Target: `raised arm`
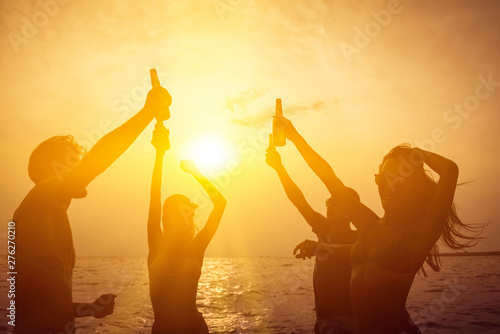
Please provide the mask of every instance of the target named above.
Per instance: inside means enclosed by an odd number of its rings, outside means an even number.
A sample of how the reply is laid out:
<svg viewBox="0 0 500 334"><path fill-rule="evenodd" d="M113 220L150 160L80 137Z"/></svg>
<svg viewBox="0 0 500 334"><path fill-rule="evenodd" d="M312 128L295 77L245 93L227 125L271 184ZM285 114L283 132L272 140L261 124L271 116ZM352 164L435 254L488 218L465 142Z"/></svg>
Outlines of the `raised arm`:
<svg viewBox="0 0 500 334"><path fill-rule="evenodd" d="M286 135L289 140L293 142L304 159L305 161L315 174L321 179L324 184L328 187L328 184L332 182L332 180L336 178L335 174L333 170L326 160L325 160L316 152L312 148L306 141L298 132L293 125L292 122L284 117L280 116L279 119L284 125Z"/></svg>
<svg viewBox="0 0 500 334"><path fill-rule="evenodd" d="M448 214L452 205L458 178L459 170L457 165L452 161L437 154L414 147L412 154L418 155L424 163L439 175L439 180L431 198L424 220L417 233L428 239L431 247L440 237ZM430 235L434 238L429 238Z"/></svg>
<svg viewBox="0 0 500 334"><path fill-rule="evenodd" d="M287 138L292 141L308 165L321 180L325 185L337 204L344 210L351 221L358 230L362 230L369 224L379 219L379 218L374 212L364 205L357 199L353 197L348 189L336 175L330 165L316 152L312 148L298 132L295 128L290 120L280 116L280 118L284 126Z"/></svg>
<svg viewBox="0 0 500 334"><path fill-rule="evenodd" d="M161 192L162 172L164 153L169 148L168 141L168 130L164 127L162 123L157 123L155 130L153 132L153 136L152 143L156 150L156 156L153 171L150 196L150 201L147 232L148 234L148 241L149 251L148 262L159 248L163 240L163 235L161 229Z"/></svg>
<svg viewBox="0 0 500 334"><path fill-rule="evenodd" d="M183 160L181 163L181 168L186 172L192 175L200 184L204 189L214 204L214 207L207 220L204 226L195 238L194 243L199 249L199 250L204 252L216 232L226 206L227 201L226 200L219 191L207 178L202 175L194 163L189 160Z"/></svg>
<svg viewBox="0 0 500 334"><path fill-rule="evenodd" d="M266 158L266 163L277 172L282 185L288 198L297 209L311 227L315 228L319 221L323 221L325 218L311 207L305 198L302 192L296 184L292 180L281 161L281 157L275 148L267 149Z"/></svg>
<svg viewBox="0 0 500 334"><path fill-rule="evenodd" d="M151 121L156 114L163 110L165 104L170 98L168 91L161 87L157 87L149 91L145 105L139 112L119 127L102 137L83 158L79 164L63 177L60 190L64 195L71 196L77 193L83 189L98 175L104 171L120 156L124 153ZM70 151L67 156L71 155Z"/></svg>

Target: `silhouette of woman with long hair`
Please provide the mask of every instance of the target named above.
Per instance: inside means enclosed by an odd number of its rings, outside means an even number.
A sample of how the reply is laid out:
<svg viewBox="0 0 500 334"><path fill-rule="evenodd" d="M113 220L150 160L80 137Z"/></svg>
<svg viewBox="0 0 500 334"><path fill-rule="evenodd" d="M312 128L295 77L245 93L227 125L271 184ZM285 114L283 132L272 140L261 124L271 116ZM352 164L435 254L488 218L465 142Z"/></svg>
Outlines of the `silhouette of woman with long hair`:
<svg viewBox="0 0 500 334"><path fill-rule="evenodd" d="M148 242L149 248L148 263L150 287L150 295L155 317L152 330L152 334L169 333L184 333L189 334L208 333L208 328L201 314L196 307L196 300L198 284L201 273L205 250L212 239L218 227L226 205L226 200L220 193L199 171L193 161L181 161L181 168L186 172L192 175L201 185L212 200L214 207L204 227L195 235L195 227L193 219L195 210L198 206L190 201L187 197L180 194L175 194L167 198L163 205L163 217L161 203L161 189L162 169L164 153L168 149L164 127L160 127L154 130L152 143L156 150L156 156L153 173L148 223Z"/></svg>
<svg viewBox="0 0 500 334"><path fill-rule="evenodd" d="M438 249L436 244L439 240L453 249L460 249L473 246L482 226L465 225L456 215L453 200L458 177L458 167L454 162L437 154L408 146L397 146L384 157L375 178L384 211L383 217L379 217L371 210L351 195L348 189L335 174L331 166L311 148L287 118L279 117L284 125L287 138L291 140L309 165L325 184L336 203L343 209L358 231L358 241L354 244L351 254L352 271L351 276L351 302L356 328L355 333L361 334L376 333L387 334L420 333L418 327L414 324L405 307L407 297L415 275L426 261L435 272L440 266ZM424 163L440 176L436 183L424 170ZM475 232L471 236L468 232Z"/></svg>
<svg viewBox="0 0 500 334"><path fill-rule="evenodd" d="M266 163L276 171L288 198L299 211L318 238L318 242L311 240L305 240L295 247L293 254L302 259L315 257L315 262L313 274L313 284L315 300L316 322L314 328L315 334L349 334L353 333L354 326L350 301L350 277L351 273L350 254L352 245L357 239L357 231L351 230L349 219L332 198L326 199L326 217L313 209L309 204L301 190L293 181L282 163L281 157L274 147L270 147L266 154ZM359 200L359 195L352 188L348 188L352 195Z"/></svg>

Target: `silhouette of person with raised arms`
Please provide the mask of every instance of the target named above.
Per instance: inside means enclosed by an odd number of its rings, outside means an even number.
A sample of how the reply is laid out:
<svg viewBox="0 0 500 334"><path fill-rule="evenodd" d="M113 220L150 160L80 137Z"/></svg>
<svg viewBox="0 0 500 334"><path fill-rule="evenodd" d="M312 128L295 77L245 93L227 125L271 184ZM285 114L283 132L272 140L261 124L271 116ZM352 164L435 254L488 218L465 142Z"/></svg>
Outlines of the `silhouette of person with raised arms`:
<svg viewBox="0 0 500 334"><path fill-rule="evenodd" d="M163 217L161 203L161 188L163 157L169 146L165 141L165 128L161 126L154 130L152 143L156 150L156 157L153 172L151 190L151 196L147 230L149 247L148 262L150 289L150 295L155 317L152 329L152 334L175 333L195 334L202 333L208 333L208 328L196 305L197 290L206 248L216 232L226 206L226 200L221 194L200 172L194 163L188 160L181 161L181 169L190 174L199 182L213 202L214 207L204 227L195 236L194 213L198 205L191 202L185 195L175 194L167 197L163 205Z"/></svg>
<svg viewBox="0 0 500 334"><path fill-rule="evenodd" d="M74 303L72 297L72 276L75 263L75 254L71 229L67 212L73 198L85 198L87 185L103 172L120 156L124 153L157 114L164 108L170 97L166 89L160 87L149 91L144 108L122 125L100 139L85 156L84 149L74 141L73 136L55 136L41 143L31 154L28 167L29 176L35 184L14 213L13 220L16 224L16 267L17 271L16 290L16 323L14 334L44 334L75 333L75 318L89 316L101 318L113 313L115 295L110 294L102 295L92 303Z"/></svg>
<svg viewBox="0 0 500 334"><path fill-rule="evenodd" d="M284 124L286 135L295 145L307 162L325 184L333 198L357 229L359 236L351 251L351 300L356 334L412 334L421 333L418 327L413 322L406 309L406 300L415 275L426 261L435 272L440 268L439 255L436 243L439 239L454 250L473 246L482 226L466 225L457 217L453 203L453 199L458 177L458 167L454 162L437 154L403 145L395 147L384 158L375 179L385 213L381 218L355 198L334 172L331 167L320 158L300 135L288 119L280 116L280 121ZM424 170L424 163L440 176L436 183ZM464 232L474 232L474 235L468 235Z"/></svg>
<svg viewBox="0 0 500 334"><path fill-rule="evenodd" d="M351 245L357 240L357 232L351 229L349 220L332 198L326 200L327 211L326 217L316 211L309 205L300 189L292 180L281 161L281 157L272 145L266 152L266 163L276 171L284 188L286 195L297 208L318 238L318 242L307 239L295 247L293 254L298 258L306 259L316 255L313 277L313 283L315 298L315 309L316 313L315 334L325 334L352 333L354 327L350 302L350 278L351 270L350 257ZM358 195L353 189L349 188L352 196L359 199Z"/></svg>

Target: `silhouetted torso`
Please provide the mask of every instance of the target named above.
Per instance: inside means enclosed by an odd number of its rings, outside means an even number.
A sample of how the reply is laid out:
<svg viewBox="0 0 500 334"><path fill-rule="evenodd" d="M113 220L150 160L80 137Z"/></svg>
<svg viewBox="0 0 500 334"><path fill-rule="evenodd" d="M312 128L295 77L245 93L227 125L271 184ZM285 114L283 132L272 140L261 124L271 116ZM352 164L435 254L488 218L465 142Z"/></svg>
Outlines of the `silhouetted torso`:
<svg viewBox="0 0 500 334"><path fill-rule="evenodd" d="M384 224L379 221L373 224L361 234L358 240L353 247L351 255L352 266L351 291L351 300L354 318L357 326L357 333L369 333L398 334L402 332L418 333L416 327L410 323L410 317L405 308L406 299L412 284L414 277L422 263L412 263L411 253L408 247L408 228L395 228Z"/></svg>
<svg viewBox="0 0 500 334"><path fill-rule="evenodd" d="M75 263L75 255L70 225L66 211L71 199L65 198L58 194L59 181L55 177L38 183L28 194L15 212L13 219L16 223L16 268L18 273L16 283L16 305L17 309L15 333L72 333L74 329L74 319L72 301L72 274Z"/></svg>
<svg viewBox="0 0 500 334"><path fill-rule="evenodd" d="M315 297L315 305L317 317L346 316L352 316L350 300L350 288L351 266L348 251L340 252L333 251L330 253L326 251L316 255L313 277L313 282ZM313 225L313 231L318 237L318 242L331 244L333 243L352 244L357 238L357 231L346 231L343 233L332 233L331 224L325 217L318 215L318 217Z"/></svg>
<svg viewBox="0 0 500 334"><path fill-rule="evenodd" d="M203 259L203 254L187 250L183 251L179 251L175 254L171 253L167 255L167 251L163 250L158 252L155 258L151 260L149 267L150 294L155 316L155 321L153 327L153 333L158 332L171 332L186 333L190 332L194 333L201 332L199 327L206 328L204 321L197 309L196 302L198 282L201 274L201 270Z"/></svg>

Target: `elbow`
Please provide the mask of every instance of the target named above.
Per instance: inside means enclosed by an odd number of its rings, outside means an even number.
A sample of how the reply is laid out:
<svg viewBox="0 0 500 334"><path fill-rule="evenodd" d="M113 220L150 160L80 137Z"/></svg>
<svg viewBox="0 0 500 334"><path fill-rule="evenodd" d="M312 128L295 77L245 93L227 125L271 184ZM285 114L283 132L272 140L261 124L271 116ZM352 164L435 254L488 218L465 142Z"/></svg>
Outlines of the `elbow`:
<svg viewBox="0 0 500 334"><path fill-rule="evenodd" d="M325 161L316 166L317 175L324 181L326 180L330 180L334 178L335 178L335 174L333 168Z"/></svg>
<svg viewBox="0 0 500 334"><path fill-rule="evenodd" d="M225 208L227 204L227 200L221 195L218 196L218 197L214 199L214 206L221 207L221 208Z"/></svg>
<svg viewBox="0 0 500 334"><path fill-rule="evenodd" d="M450 160L449 160L446 167L445 172L449 177L452 177L458 179L459 172L459 168L458 165L454 162Z"/></svg>

